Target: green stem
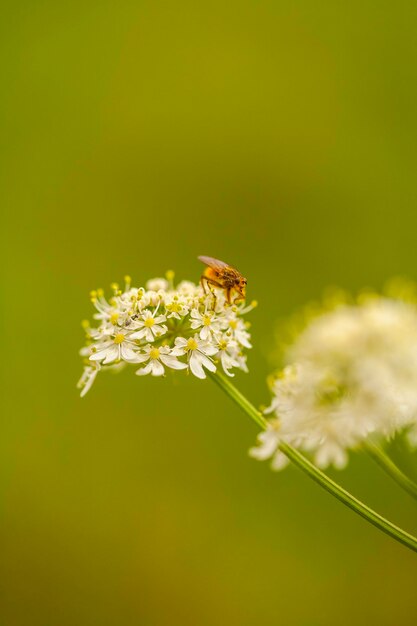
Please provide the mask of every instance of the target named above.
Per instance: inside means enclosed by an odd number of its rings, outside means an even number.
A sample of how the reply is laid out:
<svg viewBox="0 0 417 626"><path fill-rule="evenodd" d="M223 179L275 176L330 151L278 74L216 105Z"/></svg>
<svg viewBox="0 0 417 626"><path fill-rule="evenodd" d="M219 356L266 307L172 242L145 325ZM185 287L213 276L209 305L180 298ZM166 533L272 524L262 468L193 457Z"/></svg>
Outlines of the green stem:
<svg viewBox="0 0 417 626"><path fill-rule="evenodd" d="M402 471L386 454L383 450L371 442L365 442L363 447L379 466L399 485L413 497L417 500L417 485L405 474Z"/></svg>
<svg viewBox="0 0 417 626"><path fill-rule="evenodd" d="M331 479L314 465L297 450L287 443L281 442L279 448L294 464L327 491L333 495L340 501L376 527L413 551L417 552L417 539L410 534L395 525L371 509ZM267 422L263 416L223 374L217 372L209 375L229 397L233 399L252 420L264 430L267 426Z"/></svg>

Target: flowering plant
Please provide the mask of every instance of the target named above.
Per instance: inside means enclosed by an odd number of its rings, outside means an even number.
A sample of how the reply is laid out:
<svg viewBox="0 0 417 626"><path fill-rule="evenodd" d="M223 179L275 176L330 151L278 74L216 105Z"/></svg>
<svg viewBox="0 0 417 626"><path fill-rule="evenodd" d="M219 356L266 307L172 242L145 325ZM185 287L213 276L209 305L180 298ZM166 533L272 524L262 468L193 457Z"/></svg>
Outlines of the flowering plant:
<svg viewBox="0 0 417 626"><path fill-rule="evenodd" d="M126 277L123 291L116 283L112 285L113 295L108 301L101 289L90 293L95 310L95 326L85 321L86 344L80 351L85 360L84 372L78 384L82 397L90 389L99 371L134 363L137 375L163 376L170 370L185 370L201 380L210 376L262 430L258 438L259 445L249 452L257 459L272 458L272 467L279 470L291 461L325 489L372 524L404 545L417 552L417 539L368 507L321 471L330 464L340 468L346 466L349 450L364 446L395 481L417 499L417 486L374 444L408 428L410 443L417 440L417 307L414 301L373 296L355 303L342 302L313 316L285 351L285 369L272 378L273 401L263 416L231 382L235 369L248 372L245 350L251 348L249 326L243 317L257 305L230 304L221 289L206 293L201 285L184 280L174 287L172 271L165 276L148 281L145 287L132 287L130 278ZM313 454L314 464L303 453Z"/></svg>
<svg viewBox="0 0 417 626"><path fill-rule="evenodd" d="M207 371L214 373L219 366L227 376L234 376L233 369L247 370L245 350L251 348L249 329L249 323L244 320L244 315L256 307L256 301L249 304L229 305L221 291L214 300L212 293L205 293L201 286L185 280L174 287L174 272L167 272L167 278L156 278L148 281L145 288L132 287L130 277L126 276L123 292L116 283L112 284L113 296L107 300L102 289L91 292L91 300L96 310L94 317L98 324L92 327L88 321L82 322L86 335L86 344L80 352L85 359L84 372L78 384L82 397L88 392L100 370L125 364L138 364L137 375L164 376L167 370L185 370L204 380Z"/></svg>

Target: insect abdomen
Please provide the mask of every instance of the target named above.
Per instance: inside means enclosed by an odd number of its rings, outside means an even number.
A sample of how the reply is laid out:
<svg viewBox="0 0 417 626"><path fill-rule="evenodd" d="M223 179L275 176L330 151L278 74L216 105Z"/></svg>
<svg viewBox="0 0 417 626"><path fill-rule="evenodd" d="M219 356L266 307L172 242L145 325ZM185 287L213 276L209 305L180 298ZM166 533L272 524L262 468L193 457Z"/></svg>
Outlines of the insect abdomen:
<svg viewBox="0 0 417 626"><path fill-rule="evenodd" d="M203 273L203 275L212 280L217 280L219 276L219 272L210 267L206 267Z"/></svg>

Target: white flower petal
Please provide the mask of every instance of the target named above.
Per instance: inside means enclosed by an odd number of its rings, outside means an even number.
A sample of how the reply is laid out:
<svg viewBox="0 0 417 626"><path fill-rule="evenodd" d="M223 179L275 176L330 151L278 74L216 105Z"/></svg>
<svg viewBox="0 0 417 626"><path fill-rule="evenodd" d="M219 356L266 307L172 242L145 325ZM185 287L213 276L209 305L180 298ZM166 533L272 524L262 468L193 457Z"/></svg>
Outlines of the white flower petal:
<svg viewBox="0 0 417 626"><path fill-rule="evenodd" d="M157 337L161 336L167 332L167 330L168 330L166 325L154 325L156 326L152 326L151 329L152 333Z"/></svg>
<svg viewBox="0 0 417 626"><path fill-rule="evenodd" d="M203 366L207 369L212 372L215 372L217 368L215 364L206 356L200 353L198 358Z"/></svg>
<svg viewBox="0 0 417 626"><path fill-rule="evenodd" d="M107 349L107 354L104 360L103 359L103 364L108 364L118 359L119 359L120 349L120 344L112 344L114 345Z"/></svg>
<svg viewBox="0 0 417 626"><path fill-rule="evenodd" d="M275 454L271 463L271 467L274 471L278 471L283 469L289 464L289 460L287 456L280 451L278 450Z"/></svg>
<svg viewBox="0 0 417 626"><path fill-rule="evenodd" d="M212 345L205 343L201 350L205 355L212 356L216 355L218 351L218 348L214 345Z"/></svg>
<svg viewBox="0 0 417 626"><path fill-rule="evenodd" d="M146 334L148 329L144 327L139 330L135 332L134 332L130 335L130 339L142 339Z"/></svg>
<svg viewBox="0 0 417 626"><path fill-rule="evenodd" d="M259 460L264 460L270 458L275 452L277 448L279 442L277 434L274 430L269 429L259 434L257 439L259 444L257 447L252 447L249 451L250 456Z"/></svg>
<svg viewBox="0 0 417 626"><path fill-rule="evenodd" d="M89 358L93 361L100 361L104 359L107 353L108 348L109 348L114 345L112 341L110 341L106 340L106 341L94 344L95 349L95 353L94 351ZM91 347L88 349L91 350Z"/></svg>
<svg viewBox="0 0 417 626"><path fill-rule="evenodd" d="M141 376L149 374L152 372L152 368L151 363L149 363L143 368L139 368L141 369L136 370L135 374Z"/></svg>
<svg viewBox="0 0 417 626"><path fill-rule="evenodd" d="M170 368L178 370L185 369L187 368L187 364L179 361L173 356L171 355L165 355L161 354L160 359L163 364Z"/></svg>
<svg viewBox="0 0 417 626"><path fill-rule="evenodd" d="M137 363L141 362L138 358L138 353L136 352L130 347L125 343L121 343L121 357L126 361L132 363Z"/></svg>
<svg viewBox="0 0 417 626"><path fill-rule="evenodd" d="M76 387L81 388L80 397L84 397L90 389L93 384L99 370L100 365L97 367L85 366L83 374Z"/></svg>
<svg viewBox="0 0 417 626"><path fill-rule="evenodd" d="M173 349L172 347L171 354L173 356L182 356L186 353L186 349L184 348L178 347L174 347Z"/></svg>
<svg viewBox="0 0 417 626"><path fill-rule="evenodd" d="M103 349L105 350L101 350L92 354L89 358L90 361L101 361L106 357L107 353L107 349Z"/></svg>
<svg viewBox="0 0 417 626"><path fill-rule="evenodd" d="M204 326L200 332L200 338L204 341L208 341L210 338L211 334L209 326Z"/></svg>
<svg viewBox="0 0 417 626"><path fill-rule="evenodd" d="M161 362L156 359L151 359L150 364L152 372L151 372L153 376L160 376L164 375L165 371L163 366Z"/></svg>
<svg viewBox="0 0 417 626"><path fill-rule="evenodd" d="M154 341L155 339L154 335L151 328L146 328L145 331L145 337L146 341L150 343Z"/></svg>
<svg viewBox="0 0 417 626"><path fill-rule="evenodd" d="M136 363L141 363L146 361L149 360L149 351L145 352L147 353L136 353Z"/></svg>
<svg viewBox="0 0 417 626"><path fill-rule="evenodd" d="M189 363L191 371L197 378L204 379L206 378L206 375L198 357L196 353L192 352L190 358Z"/></svg>
<svg viewBox="0 0 417 626"><path fill-rule="evenodd" d="M222 367L225 374L229 377L233 377L236 375L232 372L230 372L230 371L227 367L226 368L222 362Z"/></svg>

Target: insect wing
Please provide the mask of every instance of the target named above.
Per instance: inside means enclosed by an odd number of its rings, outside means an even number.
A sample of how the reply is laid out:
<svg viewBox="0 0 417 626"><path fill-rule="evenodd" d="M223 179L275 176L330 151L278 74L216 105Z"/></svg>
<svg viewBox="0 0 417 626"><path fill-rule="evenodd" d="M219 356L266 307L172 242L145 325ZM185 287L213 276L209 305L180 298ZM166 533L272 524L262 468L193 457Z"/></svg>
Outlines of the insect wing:
<svg viewBox="0 0 417 626"><path fill-rule="evenodd" d="M214 269L223 269L227 268L231 266L224 262L214 258L206 256L199 256L198 259L208 266Z"/></svg>

